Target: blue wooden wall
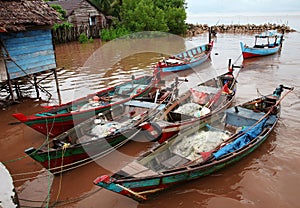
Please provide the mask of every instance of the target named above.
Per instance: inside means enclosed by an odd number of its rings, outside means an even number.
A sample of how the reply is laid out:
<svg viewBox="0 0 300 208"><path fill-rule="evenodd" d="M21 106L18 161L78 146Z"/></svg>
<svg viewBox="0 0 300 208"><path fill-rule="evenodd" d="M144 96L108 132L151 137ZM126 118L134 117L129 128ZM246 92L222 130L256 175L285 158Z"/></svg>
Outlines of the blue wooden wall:
<svg viewBox="0 0 300 208"><path fill-rule="evenodd" d="M54 52L54 48L52 42L52 35L50 29L45 29L43 30L33 30L21 32L13 33L0 33L0 37L6 48L10 56L17 64L12 61L7 61L7 66L10 77L10 79L13 79L21 77L26 76L26 74L33 74L38 72L42 72L46 70L56 68L56 64ZM20 67L16 66L19 65ZM25 72L21 71L24 70Z"/></svg>

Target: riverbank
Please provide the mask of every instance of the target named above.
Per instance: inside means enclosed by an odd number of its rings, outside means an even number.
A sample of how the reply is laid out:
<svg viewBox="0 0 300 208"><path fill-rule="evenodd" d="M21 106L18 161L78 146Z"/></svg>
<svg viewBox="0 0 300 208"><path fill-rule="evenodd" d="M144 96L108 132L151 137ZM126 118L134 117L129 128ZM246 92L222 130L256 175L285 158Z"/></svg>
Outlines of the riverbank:
<svg viewBox="0 0 300 208"><path fill-rule="evenodd" d="M296 30L284 24L273 24L269 23L267 24L263 24L259 25L251 24L242 25L238 24L225 25L223 24L219 25L211 26L212 30L212 33L216 34L217 33L257 33L269 30L275 30L287 32L296 32ZM207 24L188 24L188 28L187 33L188 36L196 36L196 35L208 32L210 26Z"/></svg>

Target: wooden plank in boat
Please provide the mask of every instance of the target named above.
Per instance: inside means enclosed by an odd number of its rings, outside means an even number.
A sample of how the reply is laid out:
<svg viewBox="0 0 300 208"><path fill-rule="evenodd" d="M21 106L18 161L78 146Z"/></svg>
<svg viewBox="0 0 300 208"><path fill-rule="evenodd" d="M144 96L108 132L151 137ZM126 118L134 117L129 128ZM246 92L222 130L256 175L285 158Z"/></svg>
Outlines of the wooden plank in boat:
<svg viewBox="0 0 300 208"><path fill-rule="evenodd" d="M157 173L151 170L135 161L133 161L123 168L122 171L123 171L132 176L137 177L141 177L148 176L157 175Z"/></svg>

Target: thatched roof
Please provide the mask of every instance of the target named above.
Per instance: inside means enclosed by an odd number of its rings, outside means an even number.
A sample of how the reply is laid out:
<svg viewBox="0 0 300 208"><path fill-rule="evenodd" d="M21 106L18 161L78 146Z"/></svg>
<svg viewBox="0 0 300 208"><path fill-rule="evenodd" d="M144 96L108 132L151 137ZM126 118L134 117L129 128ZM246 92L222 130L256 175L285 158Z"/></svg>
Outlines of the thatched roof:
<svg viewBox="0 0 300 208"><path fill-rule="evenodd" d="M0 32L15 31L25 31L27 26L51 26L55 23L61 22L58 15L55 10L50 7L47 3L42 0L1 0L0 5Z"/></svg>

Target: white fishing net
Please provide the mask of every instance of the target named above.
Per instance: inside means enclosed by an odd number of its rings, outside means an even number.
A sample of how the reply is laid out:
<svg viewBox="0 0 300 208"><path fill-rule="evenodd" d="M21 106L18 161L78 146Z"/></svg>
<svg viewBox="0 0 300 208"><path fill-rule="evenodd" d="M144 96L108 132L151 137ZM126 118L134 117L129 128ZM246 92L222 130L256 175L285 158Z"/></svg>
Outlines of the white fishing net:
<svg viewBox="0 0 300 208"><path fill-rule="evenodd" d="M229 137L229 135L223 132L213 131L202 131L182 139L182 141L177 144L174 148L173 152L190 160L194 160L202 156L199 154L202 152L208 152L214 149L215 148L225 140Z"/></svg>

